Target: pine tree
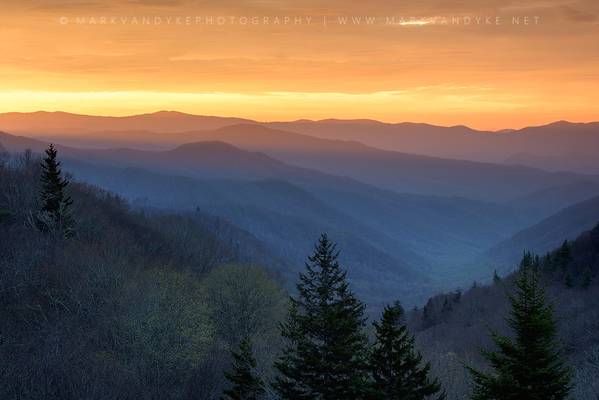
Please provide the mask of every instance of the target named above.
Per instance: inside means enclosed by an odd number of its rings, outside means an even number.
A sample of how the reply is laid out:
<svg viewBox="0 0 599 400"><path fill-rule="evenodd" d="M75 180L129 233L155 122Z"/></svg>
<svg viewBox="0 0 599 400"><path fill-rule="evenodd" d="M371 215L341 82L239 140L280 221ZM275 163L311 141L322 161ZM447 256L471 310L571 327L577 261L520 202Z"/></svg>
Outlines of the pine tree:
<svg viewBox="0 0 599 400"><path fill-rule="evenodd" d="M517 277L515 293L509 296L512 308L508 322L514 333L515 340L492 332L492 337L499 351L483 351L483 355L488 361L492 369L492 373L484 373L469 367L474 380L474 400L502 400L523 399L532 400L563 399L567 397L571 387L571 373L560 358L556 336L556 324L554 320L552 306L546 304L544 291L539 282L538 269L538 260L527 254L522 261L520 270Z"/></svg>
<svg viewBox="0 0 599 400"><path fill-rule="evenodd" d="M279 374L273 386L282 399L311 399L332 400L363 399L367 388L367 339L363 332L365 323L364 306L350 291L345 272L341 270L335 245L323 234L315 247L314 253L307 264L305 273L300 273L300 281L297 286L298 294L297 298L292 298L288 320L282 326L282 335L287 341L287 345L275 366Z"/></svg>
<svg viewBox="0 0 599 400"><path fill-rule="evenodd" d="M370 361L371 371L373 382L373 398L383 400L422 400L431 398L444 399L446 395L441 392L441 386L437 379L429 379L430 363L423 364L421 354L414 349L414 337L408 332L404 319L404 310L397 301L394 305L385 307L380 323L374 322L376 340Z"/></svg>
<svg viewBox="0 0 599 400"><path fill-rule="evenodd" d="M42 170L40 180L40 187L39 197L41 204L41 208L36 218L36 224L41 231L61 230L67 237L72 233L72 227L73 223L70 212L70 208L72 204L72 199L65 194L65 189L69 185L69 181L62 177L62 173L60 167L60 163L57 159L57 152L52 143L45 152L46 156L41 164Z"/></svg>
<svg viewBox="0 0 599 400"><path fill-rule="evenodd" d="M241 341L238 352L232 352L233 362L232 371L225 373L225 376L232 385L232 387L223 393L222 400L258 400L264 398L265 394L264 386L262 380L255 375L256 361L254 357L250 340L247 338Z"/></svg>

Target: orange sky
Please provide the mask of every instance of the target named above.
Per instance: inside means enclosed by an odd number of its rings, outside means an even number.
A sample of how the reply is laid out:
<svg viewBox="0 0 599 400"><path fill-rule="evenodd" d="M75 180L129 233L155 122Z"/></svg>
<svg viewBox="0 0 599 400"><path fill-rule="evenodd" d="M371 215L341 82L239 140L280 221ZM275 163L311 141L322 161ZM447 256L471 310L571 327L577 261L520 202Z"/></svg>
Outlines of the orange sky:
<svg viewBox="0 0 599 400"><path fill-rule="evenodd" d="M93 114L123 115L167 109L199 114L238 116L261 120L285 120L301 118L372 118L387 121L415 121L446 125L465 124L476 128L497 129L539 124L561 119L576 121L599 120L599 2L595 0L472 0L370 1L248 0L244 1L154 0L95 1L91 0L24 0L4 4L0 35L0 112L15 111L57 110ZM520 25L513 24L513 17L519 17ZM360 23L350 21L361 16Z"/></svg>

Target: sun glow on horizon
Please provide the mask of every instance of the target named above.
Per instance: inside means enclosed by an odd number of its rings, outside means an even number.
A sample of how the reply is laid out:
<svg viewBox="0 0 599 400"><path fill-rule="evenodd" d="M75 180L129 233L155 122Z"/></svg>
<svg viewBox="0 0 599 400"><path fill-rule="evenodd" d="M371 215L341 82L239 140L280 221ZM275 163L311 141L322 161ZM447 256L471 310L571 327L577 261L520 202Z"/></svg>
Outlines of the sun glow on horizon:
<svg viewBox="0 0 599 400"><path fill-rule="evenodd" d="M576 121L587 122L593 121L575 113L578 105L574 99L566 98L559 111L551 109L555 104L542 105L543 100L524 97L517 99L507 94L500 94L491 88L446 86L442 87L422 87L405 90L368 93L301 92L230 93L224 92L191 93L140 91L112 91L66 92L44 91L0 91L0 112L60 111L91 115L122 116L141 114L163 110L172 110L193 114L238 117L261 121L274 121L306 119L318 120L331 118L348 119L372 119L390 123L407 122L424 122L443 126L466 125L476 129L495 130L545 124L560 119L560 112L569 108L577 116ZM539 108L544 108L547 112L532 116L530 108L534 101ZM469 124L464 123L467 112ZM431 109L437 110L432 116Z"/></svg>
<svg viewBox="0 0 599 400"><path fill-rule="evenodd" d="M484 6L473 0L443 6L429 0L399 6L386 2L351 4L335 1L321 7L305 1L246 2L234 6L216 2L168 1L53 3L35 0L6 5L0 45L0 112L49 110L98 115L129 115L169 109L195 114L226 115L267 121L278 120L339 118L348 119L370 118L387 122L417 121L441 125L465 125L480 129L496 130L536 125L562 119L587 122L599 119L599 43L598 2L580 0L576 13L569 9L567 0L535 0L519 6ZM161 21L182 16L183 22L202 15L202 23L145 25L132 24L132 16L160 17ZM468 26L437 23L438 16L470 16L472 21ZM204 21L209 16L236 15L236 23L209 24ZM510 24L510 15L527 16L539 19L539 24ZM502 26L477 22L477 16L502 17ZM255 16L257 24L241 24L243 16ZM392 25L385 21L398 15L407 17ZM282 16L296 16L287 23L274 24Z"/></svg>

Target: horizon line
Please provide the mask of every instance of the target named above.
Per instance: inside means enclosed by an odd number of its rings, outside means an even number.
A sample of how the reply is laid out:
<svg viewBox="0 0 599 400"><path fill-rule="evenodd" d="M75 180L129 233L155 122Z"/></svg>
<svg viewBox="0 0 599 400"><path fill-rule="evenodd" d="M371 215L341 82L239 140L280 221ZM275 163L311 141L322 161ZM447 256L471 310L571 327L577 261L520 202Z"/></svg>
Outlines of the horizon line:
<svg viewBox="0 0 599 400"><path fill-rule="evenodd" d="M10 114L38 114L42 113L49 114L66 114L75 116L109 118L129 118L154 115L162 113L169 113L197 117L232 119L242 120L249 123L260 124L266 124L308 122L316 123L323 122L364 122L381 124L386 125L400 125L404 124L419 125L425 125L442 128L465 128L474 131L484 133L498 133L510 131L515 132L529 128L533 128L544 127L561 123L565 123L573 125L599 123L599 120L585 121L572 121L564 119L559 119L551 120L545 123L527 125L521 128L504 128L492 130L473 128L465 124L449 125L444 125L427 122L403 121L388 121L370 118L337 118L333 117L321 119L301 118L286 120L261 120L235 116L200 114L191 113L175 110L159 109L155 111L121 115L79 113L61 110L50 111L41 109L34 111L10 111L0 112L0 116Z"/></svg>

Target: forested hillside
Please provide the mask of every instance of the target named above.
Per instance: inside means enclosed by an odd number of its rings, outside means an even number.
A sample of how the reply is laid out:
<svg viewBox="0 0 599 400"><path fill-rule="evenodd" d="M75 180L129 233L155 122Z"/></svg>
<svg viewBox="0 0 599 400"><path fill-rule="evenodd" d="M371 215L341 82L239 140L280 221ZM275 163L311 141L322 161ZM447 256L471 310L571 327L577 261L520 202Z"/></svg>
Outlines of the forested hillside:
<svg viewBox="0 0 599 400"><path fill-rule="evenodd" d="M15 158L0 153L0 319L0 359L12 361L0 364L0 397L10 399L221 399L296 399L393 399L416 394L415 399L470 398L472 379L465 366L487 371L478 348L491 346L488 328L510 335L504 318L510 309L507 295L528 282L522 275L494 276L492 286L473 285L470 289L432 297L423 308L416 308L406 316L399 301L385 306L378 322L379 312L367 314L368 306L352 291L354 272L343 269L336 245L323 233L289 297L275 271L285 270L281 263L256 237L214 216L203 215L202 209L176 214L147 207L134 209L118 196L83 183L71 181L60 169L56 150L50 145L42 162L29 151ZM599 225L572 242L565 241L558 249L540 258L526 255L519 271L531 265L540 272L550 301L554 303L559 341L552 350L564 358L562 391L568 393L569 369L573 371L572 393L576 399L591 399L599 393L596 377L599 353ZM549 318L550 329L546 334L552 339L553 324ZM416 333L415 342L408 329Z"/></svg>
<svg viewBox="0 0 599 400"><path fill-rule="evenodd" d="M485 365L478 349L491 347L490 330L504 334L509 331L506 318L509 308L508 293L513 291L515 274L502 277L496 275L492 285L481 286L474 283L470 289L432 297L425 306L412 312L410 324L416 332L418 343L432 363L434 373L440 378L448 392L448 399L466 399L471 390L471 378L463 367L464 363L481 367ZM574 368L574 388L572 394L574 399L597 399L599 395L599 224L590 231L585 233L572 242L565 242L555 250L539 258L539 264L549 301L554 305L557 318L560 342L563 346L563 353Z"/></svg>
<svg viewBox="0 0 599 400"><path fill-rule="evenodd" d="M0 273L0 400L599 400L599 0L425 0L419 1L207 0L0 0Z"/></svg>
<svg viewBox="0 0 599 400"><path fill-rule="evenodd" d="M270 366L279 344L277 323L286 308L287 298L274 276L253 265L263 261L274 263L277 259L261 250L258 241L221 220L197 214L191 217L136 212L115 195L81 183L70 182L65 190L72 200L69 215L72 224L67 235L61 230L40 229L40 168L38 159L28 154L0 165L0 368L0 399L183 399L216 399L223 390L223 370L229 367L229 347L241 336L250 336L259 350L258 366ZM265 379L271 369L264 368Z"/></svg>
<svg viewBox="0 0 599 400"><path fill-rule="evenodd" d="M137 207L154 212L175 213L193 217L211 215L246 231L260 242L262 248L277 259L274 270L281 273L288 283L293 281L312 245L313 238L325 231L334 236L344 250L340 257L350 272L355 289L371 306L379 308L400 294L406 305L420 304L433 294L488 275L488 266L500 267L492 260L481 258L488 250L575 202L597 194L598 186L576 174L557 174L531 169L525 174L518 168L489 164L445 160L388 152L389 159L380 152L359 144L315 138L278 131L256 125L234 125L212 132L204 132L202 138L232 140L236 145L216 141L189 143L167 151L144 151L133 149L85 149L57 145L65 170L73 174L75 179L93 184L122 196ZM362 162L370 168L377 165L395 178L401 173L408 177L394 190L385 189L355 180L350 168L336 176L316 169L321 165L311 158L306 161L311 168L303 168L272 157L276 155L302 154L335 164L340 157L355 167ZM411 179L431 189L428 172L455 187L478 193L472 198L423 194L405 192L412 188L407 182ZM40 153L49 145L41 141L0 133L0 140L12 153L31 148ZM537 190L560 191L564 182L573 182L575 189L570 196L560 196L541 207L534 207ZM585 220L567 215L568 236L573 237L589 227ZM518 241L508 241L506 252L519 255L522 251ZM491 193L485 185L501 191L507 203ZM502 185L510 186L504 191L497 188Z"/></svg>

